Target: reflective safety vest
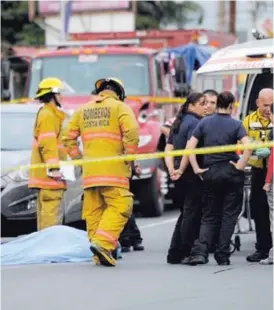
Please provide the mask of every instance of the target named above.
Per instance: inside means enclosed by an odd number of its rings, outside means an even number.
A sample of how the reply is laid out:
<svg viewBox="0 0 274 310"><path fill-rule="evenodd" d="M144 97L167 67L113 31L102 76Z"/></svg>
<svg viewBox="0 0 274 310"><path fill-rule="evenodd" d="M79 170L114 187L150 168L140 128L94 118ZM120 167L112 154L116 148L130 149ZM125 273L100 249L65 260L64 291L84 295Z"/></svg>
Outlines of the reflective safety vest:
<svg viewBox="0 0 274 310"><path fill-rule="evenodd" d="M66 151L62 143L62 124L65 117L65 113L57 108L54 103L47 103L38 112L37 114L33 132L33 141L31 155L31 165L47 163L54 164L58 164L60 160L66 160L67 156ZM28 188L53 189L63 189L67 186L64 181L59 181L47 176L47 168L39 168L31 169L30 167L29 172Z"/></svg>
<svg viewBox="0 0 274 310"><path fill-rule="evenodd" d="M64 132L63 140L69 155L72 159L81 158L85 160L100 157L119 156L125 154L133 154L137 152L139 140L138 133L138 124L134 114L130 107L126 104L118 99L115 93L109 90L104 90L94 100L84 105L73 114ZM118 187L129 188L129 179L131 176L131 168L129 164L123 161L118 162L112 161L107 162L96 162L92 163L84 162L82 167L83 173L82 177L83 181L83 188L102 186L114 186ZM83 156L79 148L77 140L80 136L83 147Z"/></svg>
<svg viewBox="0 0 274 310"><path fill-rule="evenodd" d="M243 122L243 125L246 131L251 142L252 143L257 141L258 142L265 142L269 141L269 136L270 132L273 127L273 125L270 121L265 119L261 117L258 110L257 110L246 117ZM265 166L265 162L262 158L258 158L256 155L252 155L249 160L248 164L254 167L258 168L262 168Z"/></svg>

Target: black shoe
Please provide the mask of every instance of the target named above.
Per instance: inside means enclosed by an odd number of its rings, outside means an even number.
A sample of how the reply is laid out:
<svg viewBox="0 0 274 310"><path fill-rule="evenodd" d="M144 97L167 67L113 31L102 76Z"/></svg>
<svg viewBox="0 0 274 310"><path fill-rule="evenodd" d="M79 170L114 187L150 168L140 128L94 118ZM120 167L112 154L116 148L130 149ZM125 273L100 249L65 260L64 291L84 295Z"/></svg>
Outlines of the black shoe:
<svg viewBox="0 0 274 310"><path fill-rule="evenodd" d="M191 257L190 256L185 258L181 261L181 264L187 265L191 265Z"/></svg>
<svg viewBox="0 0 274 310"><path fill-rule="evenodd" d="M192 256L191 255L189 264L191 265L206 264L209 262L208 258L204 257L206 256L200 255L194 255L196 256Z"/></svg>
<svg viewBox="0 0 274 310"><path fill-rule="evenodd" d="M267 258L268 257L268 253L263 253L259 251L257 251L252 254L247 256L246 259L249 262L260 262L262 260Z"/></svg>
<svg viewBox="0 0 274 310"><path fill-rule="evenodd" d="M218 262L217 261L218 265L222 266L226 266L230 265L230 260L223 260L225 261L219 261Z"/></svg>
<svg viewBox="0 0 274 310"><path fill-rule="evenodd" d="M167 263L170 264L181 264L181 259L177 257L171 257L169 254L167 257Z"/></svg>
<svg viewBox="0 0 274 310"><path fill-rule="evenodd" d="M130 252L130 247L123 247L122 245L121 251L122 253L126 253Z"/></svg>
<svg viewBox="0 0 274 310"><path fill-rule="evenodd" d="M144 246L140 243L142 242L138 242L133 245L133 250L136 251L144 251Z"/></svg>

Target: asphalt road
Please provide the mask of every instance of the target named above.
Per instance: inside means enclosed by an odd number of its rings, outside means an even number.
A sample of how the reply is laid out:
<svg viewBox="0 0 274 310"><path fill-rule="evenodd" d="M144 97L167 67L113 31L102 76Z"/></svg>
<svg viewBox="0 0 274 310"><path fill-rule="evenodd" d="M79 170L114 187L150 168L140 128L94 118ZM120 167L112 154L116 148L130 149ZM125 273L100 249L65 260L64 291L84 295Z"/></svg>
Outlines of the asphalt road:
<svg viewBox="0 0 274 310"><path fill-rule="evenodd" d="M199 310L269 310L273 309L273 272L271 266L262 266L258 264L250 264L245 261L245 256L253 250L255 237L253 233L241 235L242 246L241 251L234 254L231 259L233 265L225 267L217 266L212 256L208 265L195 267L179 265L166 265L166 254L177 213L169 212L163 217L155 219L138 219L138 223L141 229L146 249L144 252L134 252L123 255L123 259L119 260L115 268L108 268L94 265L90 263L76 264L62 264L2 267L2 310L60 310L91 309L102 310L180 310L184 309Z"/></svg>

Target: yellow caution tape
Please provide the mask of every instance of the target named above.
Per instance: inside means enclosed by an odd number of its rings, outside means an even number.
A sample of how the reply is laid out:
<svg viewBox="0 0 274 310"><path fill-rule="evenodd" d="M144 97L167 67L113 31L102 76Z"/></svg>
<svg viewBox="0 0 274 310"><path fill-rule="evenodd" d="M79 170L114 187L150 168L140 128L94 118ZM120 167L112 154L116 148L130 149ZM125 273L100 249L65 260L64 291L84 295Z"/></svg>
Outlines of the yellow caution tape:
<svg viewBox="0 0 274 310"><path fill-rule="evenodd" d="M185 103L186 99L187 98L169 97L160 97L146 96L142 97L134 96L127 96L126 99L140 101L147 101L153 103L170 104L181 104Z"/></svg>
<svg viewBox="0 0 274 310"><path fill-rule="evenodd" d="M142 101L147 101L152 103L163 104L184 104L186 100L186 98L170 97L159 97L147 96L143 97L135 96L127 96L127 99L131 100ZM32 98L18 98L20 99L16 99L9 101L4 101L0 103L2 104L23 104L34 101L34 99ZM239 105L239 103L235 101L234 106L236 109Z"/></svg>
<svg viewBox="0 0 274 310"><path fill-rule="evenodd" d="M99 162L109 162L132 161L139 160L156 159L163 158L167 156L173 157L175 156L192 155L196 154L197 155L212 154L217 153L234 152L238 151L251 150L259 148L267 148L274 147L274 143L272 140L268 142L256 143L245 144L247 145L240 144L230 145L211 147L198 148L190 150L190 149L177 150L166 152L149 153L141 154L126 155L105 157L99 157L87 159L82 159L67 161L62 162L62 165L67 165L82 166L83 164ZM61 164L35 164L33 165L27 165L15 167L11 169L5 170L1 174L5 174L12 171L24 170L28 169L49 168L58 168Z"/></svg>
<svg viewBox="0 0 274 310"><path fill-rule="evenodd" d="M143 101L147 101L155 103L166 103L170 104L175 103L181 103L181 104L185 102L186 98L168 97L160 97L146 96L142 97L136 96L127 96L126 98L130 100ZM18 98L20 99L16 99L8 101L2 101L1 104L8 104L25 103L30 102L35 100L32 98Z"/></svg>

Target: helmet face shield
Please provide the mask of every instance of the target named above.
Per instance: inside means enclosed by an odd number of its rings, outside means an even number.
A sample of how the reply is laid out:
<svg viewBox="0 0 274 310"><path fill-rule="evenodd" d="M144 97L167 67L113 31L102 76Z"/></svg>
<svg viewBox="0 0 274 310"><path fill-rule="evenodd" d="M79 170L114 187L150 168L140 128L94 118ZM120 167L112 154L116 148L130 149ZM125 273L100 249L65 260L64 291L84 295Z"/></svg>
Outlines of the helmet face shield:
<svg viewBox="0 0 274 310"><path fill-rule="evenodd" d="M62 90L63 89L58 88L54 87L56 88L52 88L51 91L52 93L57 94L61 94Z"/></svg>
<svg viewBox="0 0 274 310"><path fill-rule="evenodd" d="M105 88L103 87L109 85L114 87L116 91L117 94L122 102L125 98L125 92L124 87L122 81L117 78L111 77L110 78L100 79L96 81L95 85L95 89L98 93L99 92Z"/></svg>

